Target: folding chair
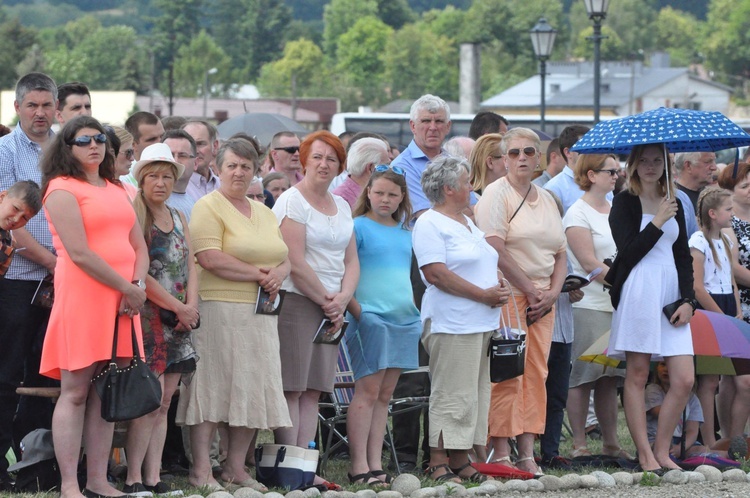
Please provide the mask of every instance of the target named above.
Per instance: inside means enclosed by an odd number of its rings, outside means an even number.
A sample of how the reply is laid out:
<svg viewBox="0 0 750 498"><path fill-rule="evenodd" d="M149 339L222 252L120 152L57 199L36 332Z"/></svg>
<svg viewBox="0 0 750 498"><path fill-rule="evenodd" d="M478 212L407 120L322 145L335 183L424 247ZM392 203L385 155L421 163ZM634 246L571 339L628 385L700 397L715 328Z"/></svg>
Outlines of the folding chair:
<svg viewBox="0 0 750 498"><path fill-rule="evenodd" d="M345 341L341 341L339 345L337 368L334 379L334 391L330 394L326 394L330 401L319 401L319 408L329 408L334 413L327 417L318 410L319 428L325 427L328 429L325 444L322 440L323 431L319 431L321 438L319 447L320 453L320 474L324 476L328 461L335 450L344 445L348 445L347 436L338 429L336 425L346 422L348 408L354 393L354 376L351 369L349 356ZM337 440L334 442L334 435Z"/></svg>

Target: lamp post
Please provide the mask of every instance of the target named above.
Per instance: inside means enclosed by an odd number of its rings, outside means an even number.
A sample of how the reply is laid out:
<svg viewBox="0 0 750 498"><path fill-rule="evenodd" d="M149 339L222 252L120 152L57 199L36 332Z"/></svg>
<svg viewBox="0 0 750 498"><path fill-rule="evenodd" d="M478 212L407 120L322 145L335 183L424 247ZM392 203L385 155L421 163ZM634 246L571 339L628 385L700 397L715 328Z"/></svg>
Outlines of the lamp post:
<svg viewBox="0 0 750 498"><path fill-rule="evenodd" d="M215 75L219 70L215 67L214 68L208 69L205 73L204 87L203 98L203 118L205 119L207 116L207 109L209 89L209 75Z"/></svg>
<svg viewBox="0 0 750 498"><path fill-rule="evenodd" d="M546 102L545 96L546 62L550 57L553 47L557 31L550 26L545 18L540 18L536 25L529 31L534 52L540 63L541 93L540 118L540 130L544 132L545 126L545 118Z"/></svg>
<svg viewBox="0 0 750 498"><path fill-rule="evenodd" d="M600 80L601 76L600 65L600 50L602 37L601 32L601 24L607 13L609 0L584 0L585 5L588 16L594 23L594 29L592 39L594 43L594 124L599 123L600 111Z"/></svg>

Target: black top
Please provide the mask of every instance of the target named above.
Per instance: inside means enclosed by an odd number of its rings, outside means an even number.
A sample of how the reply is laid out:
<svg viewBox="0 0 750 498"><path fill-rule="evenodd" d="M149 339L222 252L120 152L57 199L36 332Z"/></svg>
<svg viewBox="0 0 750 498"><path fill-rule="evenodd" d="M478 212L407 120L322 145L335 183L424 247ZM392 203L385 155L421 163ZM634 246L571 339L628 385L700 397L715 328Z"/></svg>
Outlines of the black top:
<svg viewBox="0 0 750 498"><path fill-rule="evenodd" d="M640 226L642 218L642 207L639 197L626 190L621 192L614 197L609 217L609 222L613 238L617 248L617 256L605 278L606 282L612 286L610 290L612 305L616 309L619 303L622 288L630 273L636 265L654 246L664 232L651 222L641 231ZM680 294L681 298L694 299L692 257L689 250L685 221L682 203L677 199L678 210L675 218L679 227L679 235L673 246L673 254L677 269Z"/></svg>

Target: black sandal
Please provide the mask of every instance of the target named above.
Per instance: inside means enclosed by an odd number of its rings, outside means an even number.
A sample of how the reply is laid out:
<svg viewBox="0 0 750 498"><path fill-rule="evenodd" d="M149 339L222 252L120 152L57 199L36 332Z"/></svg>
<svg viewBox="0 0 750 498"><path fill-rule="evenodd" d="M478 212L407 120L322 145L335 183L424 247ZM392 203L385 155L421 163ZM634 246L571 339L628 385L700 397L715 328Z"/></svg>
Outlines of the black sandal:
<svg viewBox="0 0 750 498"><path fill-rule="evenodd" d="M379 476L384 476L383 480L381 480L382 483L389 484L391 483L393 479L391 475L384 471L385 470L379 469L381 470L376 470L370 471L370 474L375 477L379 479Z"/></svg>
<svg viewBox="0 0 750 498"><path fill-rule="evenodd" d="M450 470L461 479L476 483L482 483L488 480L488 477L478 471L472 466L470 461L464 465L458 468L451 468ZM467 468L471 468L475 472L469 476L465 477L461 476L460 472Z"/></svg>
<svg viewBox="0 0 750 498"><path fill-rule="evenodd" d="M448 481L452 481L453 479L457 479L462 480L461 477L452 472L451 468L446 464L441 464L426 469L425 472L429 478L437 482ZM434 473L441 469L443 469L447 472L437 477L432 476Z"/></svg>
<svg viewBox="0 0 750 498"><path fill-rule="evenodd" d="M351 484L364 484L370 487L378 487L383 485L383 482L381 481L370 472L360 474L356 475L352 475L347 473L348 478ZM376 480L374 482L370 482L371 478Z"/></svg>

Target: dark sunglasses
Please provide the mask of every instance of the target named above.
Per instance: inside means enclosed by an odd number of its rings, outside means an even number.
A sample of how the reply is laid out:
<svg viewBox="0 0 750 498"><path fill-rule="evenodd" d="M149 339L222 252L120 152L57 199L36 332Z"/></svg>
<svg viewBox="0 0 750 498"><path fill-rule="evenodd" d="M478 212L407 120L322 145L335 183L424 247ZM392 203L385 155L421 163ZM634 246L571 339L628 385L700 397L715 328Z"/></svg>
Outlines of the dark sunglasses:
<svg viewBox="0 0 750 498"><path fill-rule="evenodd" d="M390 170L394 171L393 172L402 176L405 176L405 170L402 168L398 166L393 166L381 164L382 165L377 165L374 169L375 172L377 172L381 173Z"/></svg>
<svg viewBox="0 0 750 498"><path fill-rule="evenodd" d="M537 151L535 147L528 146L521 149L515 148L513 149L509 149L506 154L509 157L514 159L519 157L521 150L528 157L532 157L536 155Z"/></svg>
<svg viewBox="0 0 750 498"><path fill-rule="evenodd" d="M134 149L127 149L122 151L126 159L130 160L134 159Z"/></svg>
<svg viewBox="0 0 750 498"><path fill-rule="evenodd" d="M596 173L600 173L604 172L613 177L618 175L619 171L618 169L601 169L599 170L595 170Z"/></svg>
<svg viewBox="0 0 750 498"><path fill-rule="evenodd" d="M71 145L74 145L82 147L88 146L91 143L92 139L99 144L103 144L107 142L107 137L105 133L100 133L95 135L89 136L81 136L74 139Z"/></svg>
<svg viewBox="0 0 750 498"><path fill-rule="evenodd" d="M289 146L287 147L277 147L273 149L276 150L282 150L290 154L293 154L299 151L300 146Z"/></svg>

